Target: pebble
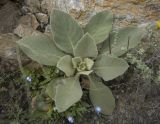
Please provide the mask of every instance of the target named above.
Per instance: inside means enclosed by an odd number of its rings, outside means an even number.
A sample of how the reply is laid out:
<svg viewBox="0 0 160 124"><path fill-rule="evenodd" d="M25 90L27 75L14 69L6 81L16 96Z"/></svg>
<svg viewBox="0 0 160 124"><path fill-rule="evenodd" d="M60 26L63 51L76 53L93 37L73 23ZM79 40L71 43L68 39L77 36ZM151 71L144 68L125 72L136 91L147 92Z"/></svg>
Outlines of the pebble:
<svg viewBox="0 0 160 124"><path fill-rule="evenodd" d="M79 0L70 0L69 5L68 3L69 9L74 9L78 11L83 10L84 10L84 4Z"/></svg>
<svg viewBox="0 0 160 124"><path fill-rule="evenodd" d="M41 7L40 0L26 0L24 1L25 3L29 8L30 10L30 12L34 13L39 12Z"/></svg>
<svg viewBox="0 0 160 124"><path fill-rule="evenodd" d="M42 0L41 5L41 10L42 12L48 14L49 16L51 12L55 4L54 5L55 1L53 0Z"/></svg>
<svg viewBox="0 0 160 124"><path fill-rule="evenodd" d="M28 14L24 16L22 16L22 17L19 21L19 25L15 28L14 33L15 34L19 36L20 37L22 37L30 35L34 32L39 25L39 24L36 18L33 14Z"/></svg>
<svg viewBox="0 0 160 124"><path fill-rule="evenodd" d="M39 22L42 23L47 24L48 22L48 15L43 13L36 13L36 17Z"/></svg>
<svg viewBox="0 0 160 124"><path fill-rule="evenodd" d="M127 14L126 17L127 22L128 21L132 21L134 18L134 16L130 14Z"/></svg>

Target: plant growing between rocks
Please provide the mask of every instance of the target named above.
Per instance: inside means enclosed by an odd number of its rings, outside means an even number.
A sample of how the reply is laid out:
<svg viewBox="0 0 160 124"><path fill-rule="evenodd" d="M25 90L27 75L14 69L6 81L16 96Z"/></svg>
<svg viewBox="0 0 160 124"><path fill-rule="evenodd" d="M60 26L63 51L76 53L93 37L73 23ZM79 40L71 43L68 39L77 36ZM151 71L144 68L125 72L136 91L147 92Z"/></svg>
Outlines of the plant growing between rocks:
<svg viewBox="0 0 160 124"><path fill-rule="evenodd" d="M50 66L55 66L65 74L63 76L56 78L51 81L46 86L46 92L50 98L54 101L56 108L57 112L64 112L81 99L83 92L83 88L89 89L89 96L92 103L95 107L100 107L103 114L110 115L113 111L115 107L115 100L111 90L102 82L111 80L121 75L127 70L129 66L125 60L119 57L126 53L130 49L134 47L141 41L142 35L144 31L136 26L125 27L114 31L112 26L113 24L113 14L109 11L103 11L98 13L94 16L91 19L85 26L84 28L80 27L79 25L70 15L59 10L53 10L50 17L50 21L52 33L53 38L43 35L31 36L26 37L17 42L17 43L24 53L33 60L38 62L40 64ZM98 51L97 45L102 47ZM87 77L87 80L84 80L84 77Z"/></svg>

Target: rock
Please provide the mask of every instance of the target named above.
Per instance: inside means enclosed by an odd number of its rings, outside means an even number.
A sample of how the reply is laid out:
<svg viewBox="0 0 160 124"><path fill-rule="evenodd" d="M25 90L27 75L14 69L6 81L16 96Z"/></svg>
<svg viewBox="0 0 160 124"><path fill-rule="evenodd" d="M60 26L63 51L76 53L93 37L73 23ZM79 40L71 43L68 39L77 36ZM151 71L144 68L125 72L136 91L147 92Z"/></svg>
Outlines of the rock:
<svg viewBox="0 0 160 124"><path fill-rule="evenodd" d="M31 13L44 13L49 15L50 14L52 9L54 5L54 0L25 0L25 5L28 6L29 9Z"/></svg>
<svg viewBox="0 0 160 124"><path fill-rule="evenodd" d="M104 0L97 0L94 2L98 5L102 5L104 2Z"/></svg>
<svg viewBox="0 0 160 124"><path fill-rule="evenodd" d="M145 15L150 19L159 20L160 18L160 0L154 0L154 3L153 1L151 2L146 2L145 7L146 11L145 9Z"/></svg>
<svg viewBox="0 0 160 124"><path fill-rule="evenodd" d="M128 21L132 21L134 18L135 17L131 14L127 14L126 17L127 22Z"/></svg>
<svg viewBox="0 0 160 124"><path fill-rule="evenodd" d="M0 57L7 59L17 59L16 56L16 45L15 41L19 40L18 39L15 35L11 34L0 34Z"/></svg>
<svg viewBox="0 0 160 124"><path fill-rule="evenodd" d="M70 0L70 2L68 2L68 5L69 9L74 9L78 11L84 10L84 4L79 0Z"/></svg>
<svg viewBox="0 0 160 124"><path fill-rule="evenodd" d="M41 5L41 10L42 12L48 14L49 16L54 6L54 0L42 0Z"/></svg>
<svg viewBox="0 0 160 124"><path fill-rule="evenodd" d="M0 5L2 5L6 4L9 0L1 0L0 3Z"/></svg>
<svg viewBox="0 0 160 124"><path fill-rule="evenodd" d="M47 14L40 13L36 13L36 17L39 22L42 23L47 24L48 22L48 18Z"/></svg>
<svg viewBox="0 0 160 124"><path fill-rule="evenodd" d="M55 4L57 8L63 11L68 12L71 10L78 11L84 11L85 7L84 4L85 3L80 1L82 0L58 0L60 1L56 1Z"/></svg>
<svg viewBox="0 0 160 124"><path fill-rule="evenodd" d="M24 25L20 25L14 30L14 34L15 34L22 38L23 37L31 35L36 35L41 33L41 32L31 29L33 28L27 27Z"/></svg>
<svg viewBox="0 0 160 124"><path fill-rule="evenodd" d="M32 12L33 13L40 12L41 4L40 5L40 0L25 0L25 4L29 7L31 13Z"/></svg>
<svg viewBox="0 0 160 124"><path fill-rule="evenodd" d="M19 21L19 25L17 27L14 31L14 33L20 37L22 37L30 35L34 32L35 32L36 29L39 25L38 21L37 21L35 16L33 14L30 14L26 15L22 17L21 18Z"/></svg>
<svg viewBox="0 0 160 124"><path fill-rule="evenodd" d="M45 32L43 33L52 39L53 38L52 35L51 31L51 27L52 26L48 25L45 27Z"/></svg>
<svg viewBox="0 0 160 124"><path fill-rule="evenodd" d="M24 5L23 7L22 5L21 11L24 16L25 14L30 12L30 11L29 7L28 7Z"/></svg>
<svg viewBox="0 0 160 124"><path fill-rule="evenodd" d="M3 6L2 7L1 9L0 7L0 33L7 33L12 32L15 27L14 26L16 25L19 18L19 11L15 4L13 2L9 2Z"/></svg>
<svg viewBox="0 0 160 124"><path fill-rule="evenodd" d="M39 24L36 18L33 14L29 13L26 15L21 17L20 21L19 19L19 24L28 25L26 26L31 27L35 30L37 29L35 28L37 28Z"/></svg>
<svg viewBox="0 0 160 124"><path fill-rule="evenodd" d="M65 1L67 0L59 0L57 1L55 0L55 6L56 8L61 10L65 12L68 12L68 4L70 0L67 2Z"/></svg>
<svg viewBox="0 0 160 124"><path fill-rule="evenodd" d="M20 25L22 24L18 25L18 27L14 30L14 34L19 35L17 36L22 37L27 36L32 34L34 30L31 28L24 25Z"/></svg>

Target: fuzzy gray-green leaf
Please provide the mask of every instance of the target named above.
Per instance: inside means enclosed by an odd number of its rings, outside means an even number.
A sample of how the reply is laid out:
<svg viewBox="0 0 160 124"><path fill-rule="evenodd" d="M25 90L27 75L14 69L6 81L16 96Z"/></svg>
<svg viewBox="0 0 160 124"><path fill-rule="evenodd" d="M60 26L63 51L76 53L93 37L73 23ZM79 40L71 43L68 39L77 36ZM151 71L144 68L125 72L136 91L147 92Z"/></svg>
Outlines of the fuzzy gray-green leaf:
<svg viewBox="0 0 160 124"><path fill-rule="evenodd" d="M76 21L68 14L62 11L58 10L55 10L55 8L51 14L50 19L51 27L54 38L56 44L59 48L67 53L73 54L73 49L74 47L81 38L83 35L83 31Z"/></svg>
<svg viewBox="0 0 160 124"><path fill-rule="evenodd" d="M87 69L88 71L91 70L94 64L94 61L92 59L86 58L85 57L84 61L86 64Z"/></svg>
<svg viewBox="0 0 160 124"><path fill-rule="evenodd" d="M58 68L66 74L66 76L72 76L74 74L75 70L73 67L72 61L72 57L68 55L67 55L63 57L58 61L57 65L57 69Z"/></svg>
<svg viewBox="0 0 160 124"><path fill-rule="evenodd" d="M56 80L52 80L47 86L46 88L46 92L50 98L53 98L51 99L55 100L56 90L57 83Z"/></svg>
<svg viewBox="0 0 160 124"><path fill-rule="evenodd" d="M76 73L79 75L85 75L88 76L89 75L94 71L92 70L88 71L83 71Z"/></svg>
<svg viewBox="0 0 160 124"><path fill-rule="evenodd" d="M63 112L65 111L70 107L80 100L82 95L82 91L79 81L76 77L71 77L69 78L60 79L59 81L59 85L57 86L55 98L55 104L58 111L59 112Z"/></svg>
<svg viewBox="0 0 160 124"><path fill-rule="evenodd" d="M74 51L75 55L75 56L79 56L83 58L88 57L92 57L93 58L97 57L98 53L97 47L95 43L95 42L91 36L87 33L87 34L84 35L80 40L75 47Z"/></svg>
<svg viewBox="0 0 160 124"><path fill-rule="evenodd" d="M76 69L78 65L78 64L82 62L82 58L80 57L76 57L72 58L73 69L74 67Z"/></svg>
<svg viewBox="0 0 160 124"><path fill-rule="evenodd" d="M120 58L114 57L110 55L104 54L98 56L96 62L95 60L95 64L93 68L93 69L97 75L101 77L106 81L111 80L123 74L128 68L129 67L126 61Z"/></svg>
<svg viewBox="0 0 160 124"><path fill-rule="evenodd" d="M120 29L116 32L112 32L110 35L110 46L109 43L109 38L105 41L103 45L102 50L101 52L104 53L108 53L109 55L110 49L111 47L111 53L116 56L120 56L127 52L128 50L137 46L140 42L144 33L144 29L140 29L139 27L125 27Z"/></svg>
<svg viewBox="0 0 160 124"><path fill-rule="evenodd" d="M89 22L86 26L84 30L85 34L86 33L88 32L95 40L96 44L103 42L108 37L111 30L112 30L113 16L112 12L108 11L103 11L101 12L100 12L94 16L93 16Z"/></svg>
<svg viewBox="0 0 160 124"><path fill-rule="evenodd" d="M111 115L115 107L115 100L113 95L110 89L101 82L101 81L96 78L94 77L96 76L89 76L90 82L90 86L89 93L90 99L95 108L98 107L100 107L102 111L101 112L106 115Z"/></svg>
<svg viewBox="0 0 160 124"><path fill-rule="evenodd" d="M17 41L17 43L25 54L33 60L38 62L38 63L46 65L50 65L54 66L56 65L58 60L63 56L64 56L64 53L57 48L52 40L47 37L48 36L43 35L39 35L37 36L29 36L24 38L19 41Z"/></svg>

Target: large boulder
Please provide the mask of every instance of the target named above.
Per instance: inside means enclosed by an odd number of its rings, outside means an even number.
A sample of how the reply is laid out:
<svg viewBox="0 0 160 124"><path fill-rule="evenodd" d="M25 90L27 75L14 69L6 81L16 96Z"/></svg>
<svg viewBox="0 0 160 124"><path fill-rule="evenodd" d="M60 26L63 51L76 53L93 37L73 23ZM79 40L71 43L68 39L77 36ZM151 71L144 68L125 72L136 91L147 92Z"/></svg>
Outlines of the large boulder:
<svg viewBox="0 0 160 124"><path fill-rule="evenodd" d="M0 5L2 5L6 4L9 0L0 0Z"/></svg>

